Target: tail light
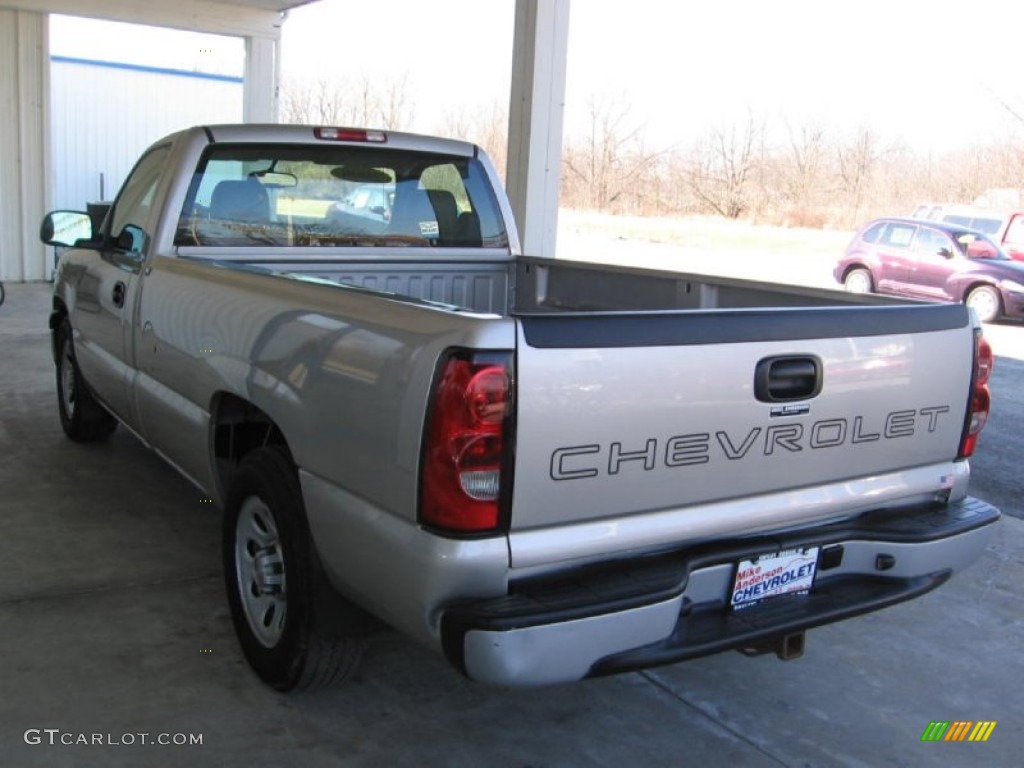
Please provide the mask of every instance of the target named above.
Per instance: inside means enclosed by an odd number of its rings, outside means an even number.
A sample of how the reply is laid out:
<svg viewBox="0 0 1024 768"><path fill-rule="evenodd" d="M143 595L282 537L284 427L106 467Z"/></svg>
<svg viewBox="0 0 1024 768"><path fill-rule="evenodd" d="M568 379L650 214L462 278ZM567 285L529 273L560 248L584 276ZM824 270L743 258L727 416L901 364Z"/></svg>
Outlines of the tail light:
<svg viewBox="0 0 1024 768"><path fill-rule="evenodd" d="M510 354L490 354L456 351L449 354L440 366L427 423L421 469L420 523L446 531L475 533L498 530L502 523L501 502L508 479L502 476L510 446L510 416L513 397Z"/></svg>
<svg viewBox="0 0 1024 768"><path fill-rule="evenodd" d="M994 359L991 347L978 330L975 337L975 349L970 396L966 421L961 440L958 458L968 458L973 454L980 434L988 419L991 401L988 383L993 369Z"/></svg>

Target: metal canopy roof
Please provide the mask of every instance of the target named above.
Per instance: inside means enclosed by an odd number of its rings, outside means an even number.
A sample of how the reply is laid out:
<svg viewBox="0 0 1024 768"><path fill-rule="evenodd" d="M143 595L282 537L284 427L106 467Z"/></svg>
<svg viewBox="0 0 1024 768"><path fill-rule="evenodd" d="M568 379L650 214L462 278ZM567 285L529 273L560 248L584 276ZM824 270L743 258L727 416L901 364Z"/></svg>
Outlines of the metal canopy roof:
<svg viewBox="0 0 1024 768"><path fill-rule="evenodd" d="M299 6L311 4L319 0L302 0L283 2L280 0L219 0L227 4L243 6L269 11L283 12Z"/></svg>
<svg viewBox="0 0 1024 768"><path fill-rule="evenodd" d="M171 4L163 0L122 0L115 2L100 0L0 0L0 9L46 14L52 13L158 26L221 34L246 36L253 35L276 38L280 32L282 13L296 7L309 4L315 0L177 0Z"/></svg>

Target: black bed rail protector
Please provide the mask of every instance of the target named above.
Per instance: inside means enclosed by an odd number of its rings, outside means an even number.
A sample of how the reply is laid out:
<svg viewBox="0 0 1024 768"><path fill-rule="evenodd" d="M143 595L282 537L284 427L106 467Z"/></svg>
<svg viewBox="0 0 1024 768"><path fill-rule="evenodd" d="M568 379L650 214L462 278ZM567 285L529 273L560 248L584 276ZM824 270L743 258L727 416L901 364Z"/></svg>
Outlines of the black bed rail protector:
<svg viewBox="0 0 1024 768"><path fill-rule="evenodd" d="M607 348L805 340L825 338L863 337L907 333L920 333L963 328L971 324L968 310L961 304L921 304L901 306L782 308L739 310L684 310L645 312L630 312L517 314L528 344L536 348Z"/></svg>

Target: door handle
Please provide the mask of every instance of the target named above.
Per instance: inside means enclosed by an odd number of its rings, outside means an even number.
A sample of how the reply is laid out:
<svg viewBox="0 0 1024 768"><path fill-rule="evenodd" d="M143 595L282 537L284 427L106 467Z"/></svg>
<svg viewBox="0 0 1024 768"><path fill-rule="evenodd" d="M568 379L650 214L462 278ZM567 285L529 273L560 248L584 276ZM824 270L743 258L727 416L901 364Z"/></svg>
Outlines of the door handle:
<svg viewBox="0 0 1024 768"><path fill-rule="evenodd" d="M115 306L119 308L123 307L125 299L126 287L124 281L118 281L113 285L112 300Z"/></svg>
<svg viewBox="0 0 1024 768"><path fill-rule="evenodd" d="M819 358L812 356L798 356L796 357L779 357L767 358L759 362L755 370L755 396L759 401L773 403L807 399L817 396L820 392L822 384L822 366Z"/></svg>

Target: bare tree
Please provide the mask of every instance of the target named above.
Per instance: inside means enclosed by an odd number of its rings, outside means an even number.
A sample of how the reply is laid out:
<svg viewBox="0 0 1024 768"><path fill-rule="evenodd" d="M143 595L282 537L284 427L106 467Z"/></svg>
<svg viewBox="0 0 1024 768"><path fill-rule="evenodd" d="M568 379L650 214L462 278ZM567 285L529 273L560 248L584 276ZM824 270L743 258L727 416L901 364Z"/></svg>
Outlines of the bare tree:
<svg viewBox="0 0 1024 768"><path fill-rule="evenodd" d="M906 146L886 141L865 125L843 138L812 121L801 124L784 123L771 142L768 122L749 111L743 119L711 128L688 151L653 149L647 143L643 124L636 120L629 102L621 98L591 98L586 132L567 139L564 149L562 204L619 213L656 214L712 213L730 218L747 217L786 225L851 227L872 216L908 212L924 200L970 203L977 199L1024 200L1024 138L1020 129L999 140L955 151L918 154ZM392 80L351 80L285 81L281 96L281 117L286 122L410 129L415 108L406 75ZM507 163L507 107L497 102L445 110L435 131L483 145L501 174ZM1003 106L1017 118L1021 115L1005 102Z"/></svg>
<svg viewBox="0 0 1024 768"><path fill-rule="evenodd" d="M290 79L281 84L280 113L283 122L292 123L338 125L344 123L348 113L348 106L343 83L323 79L306 82Z"/></svg>
<svg viewBox="0 0 1024 768"><path fill-rule="evenodd" d="M399 78L391 80L377 78L372 81L367 75L357 82L340 79L325 79L309 82L301 82L294 79L286 80L282 86L280 105L282 122L335 125L348 125L387 128L391 129L409 127L414 113L413 99L409 95L407 74Z"/></svg>
<svg viewBox="0 0 1024 768"><path fill-rule="evenodd" d="M410 96L407 73L398 78L386 83L382 93L377 97L380 103L380 127L390 129L411 128L414 119L415 111L414 99Z"/></svg>
<svg viewBox="0 0 1024 768"><path fill-rule="evenodd" d="M879 138L869 128L861 126L850 142L837 148L838 172L848 204L851 225L859 220L867 192L872 180L875 169L883 155Z"/></svg>
<svg viewBox="0 0 1024 768"><path fill-rule="evenodd" d="M443 110L440 124L438 130L444 136L453 138L469 140L469 137L475 133L474 126L475 120L469 109L464 106L456 108L447 108Z"/></svg>
<svg viewBox="0 0 1024 768"><path fill-rule="evenodd" d="M765 123L749 112L743 125L732 125L714 128L702 139L697 142L692 153L687 175L690 188L696 197L707 209L731 219L739 218L753 206L755 194L752 183L767 151Z"/></svg>
<svg viewBox="0 0 1024 768"><path fill-rule="evenodd" d="M491 159L500 175L504 178L506 170L508 134L508 116L507 107L496 99L488 105L483 104L446 109L443 113L437 131L445 136L473 142L481 146Z"/></svg>
<svg viewBox="0 0 1024 768"><path fill-rule="evenodd" d="M568 142L563 154L565 170L563 185L563 200L569 204L601 210L613 209L638 211L647 208L652 187L650 183L663 153L649 150L646 145L643 126L633 122L631 105L619 99L592 98L589 102L589 132L583 139Z"/></svg>
<svg viewBox="0 0 1024 768"><path fill-rule="evenodd" d="M810 123L795 127L787 123L787 141L782 171L783 192L786 202L796 216L807 216L813 208L820 204L829 172L827 134L823 127L814 123Z"/></svg>

